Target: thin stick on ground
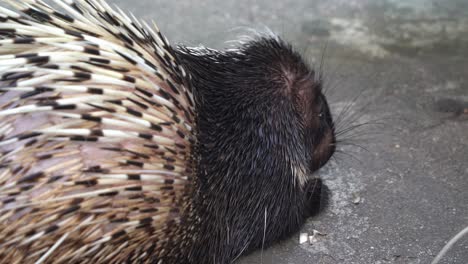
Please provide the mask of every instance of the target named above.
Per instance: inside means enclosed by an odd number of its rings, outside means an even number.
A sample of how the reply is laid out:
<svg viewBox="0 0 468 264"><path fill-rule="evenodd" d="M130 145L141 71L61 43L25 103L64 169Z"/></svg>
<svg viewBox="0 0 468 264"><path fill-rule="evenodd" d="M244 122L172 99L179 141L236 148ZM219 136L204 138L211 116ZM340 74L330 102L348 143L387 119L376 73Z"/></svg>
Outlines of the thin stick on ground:
<svg viewBox="0 0 468 264"><path fill-rule="evenodd" d="M452 238L442 249L434 259L431 263L432 264L437 264L443 257L454 245L457 241L461 239L464 235L468 234L468 226L466 227Z"/></svg>

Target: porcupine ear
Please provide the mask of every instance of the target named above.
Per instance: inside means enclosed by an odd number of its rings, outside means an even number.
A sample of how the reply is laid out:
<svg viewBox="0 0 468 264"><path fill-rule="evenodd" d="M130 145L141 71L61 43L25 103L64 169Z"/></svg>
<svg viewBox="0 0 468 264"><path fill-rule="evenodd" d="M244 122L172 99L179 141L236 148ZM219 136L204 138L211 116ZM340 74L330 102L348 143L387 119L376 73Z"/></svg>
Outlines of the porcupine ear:
<svg viewBox="0 0 468 264"><path fill-rule="evenodd" d="M316 101L321 91L322 84L321 79L317 77L315 71L310 69L302 60L299 54L293 52L293 55L288 59L282 60L281 64L283 77L285 85L285 89L294 103L302 118L306 129L319 126L316 121L317 111L316 106Z"/></svg>
<svg viewBox="0 0 468 264"><path fill-rule="evenodd" d="M159 31L128 17L121 11L115 11L102 0L53 0L68 13L63 13L38 0L6 0L14 9L0 8L0 133L0 258L25 263L49 258L59 262L73 262L84 258L93 263L108 262L113 263L143 261L161 250L163 241L157 236L177 237L169 227L181 221L181 216L187 209L185 200L192 181L191 149L195 142L194 105L186 74L175 57L171 47Z"/></svg>
<svg viewBox="0 0 468 264"><path fill-rule="evenodd" d="M252 56L265 62L267 66L265 79L269 81L273 81L276 85L275 89L281 92L287 97L291 99L302 118L305 126L318 126L318 124L314 124L316 110L314 106L317 98L321 91L322 84L320 76L305 63L301 55L293 49L290 44L273 35L267 37L263 36L254 41L242 51L248 54L251 53ZM257 54L259 50L263 51L262 55ZM263 55L263 59L258 57Z"/></svg>

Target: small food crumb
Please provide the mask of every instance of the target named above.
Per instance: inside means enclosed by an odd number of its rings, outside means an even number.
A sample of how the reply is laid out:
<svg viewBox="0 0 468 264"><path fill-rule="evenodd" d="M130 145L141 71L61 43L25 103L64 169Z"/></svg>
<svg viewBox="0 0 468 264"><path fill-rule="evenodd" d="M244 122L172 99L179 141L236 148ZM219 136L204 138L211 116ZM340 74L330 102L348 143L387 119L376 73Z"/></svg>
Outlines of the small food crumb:
<svg viewBox="0 0 468 264"><path fill-rule="evenodd" d="M401 145L397 144L396 143L395 148L400 148L400 146Z"/></svg>
<svg viewBox="0 0 468 264"><path fill-rule="evenodd" d="M315 237L317 236L309 236L309 243L312 244L318 242L317 238Z"/></svg>
<svg viewBox="0 0 468 264"><path fill-rule="evenodd" d="M359 204L361 201L361 197L358 195L360 194L354 193L352 194L353 198L352 202L355 204Z"/></svg>
<svg viewBox="0 0 468 264"><path fill-rule="evenodd" d="M308 238L310 244L314 244L314 243L318 242L318 238L316 237L320 236L324 236L328 235L326 233L322 233L316 230L313 230L313 234L310 236Z"/></svg>

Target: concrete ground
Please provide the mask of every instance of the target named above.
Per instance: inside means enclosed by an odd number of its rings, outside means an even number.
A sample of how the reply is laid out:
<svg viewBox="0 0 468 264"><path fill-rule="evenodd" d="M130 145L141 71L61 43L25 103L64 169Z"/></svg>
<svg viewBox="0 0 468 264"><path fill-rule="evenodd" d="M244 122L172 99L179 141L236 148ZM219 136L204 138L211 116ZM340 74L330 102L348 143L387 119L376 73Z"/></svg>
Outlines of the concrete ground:
<svg viewBox="0 0 468 264"><path fill-rule="evenodd" d="M319 172L332 192L330 207L320 216L310 219L300 232L312 235L316 230L326 235L316 237L314 242L299 243L299 233L273 247L240 259L239 264L270 263L285 264L320 263L326 264L341 263L352 264L429 263L450 238L468 225L468 0L412 0L408 1L386 0L259 0L255 1L239 0L220 1L210 0L188 1L148 0L107 0L147 21L154 19L172 43L182 43L193 46L201 44L215 48L229 47L230 42L253 29L262 31L268 28L293 44L313 65L320 66L322 55L326 92L336 118L342 112L340 126L342 130L357 124L367 124L344 134L341 138L350 144L341 146L333 161ZM468 237L465 237L451 249L441 263L452 264L468 264Z"/></svg>
<svg viewBox="0 0 468 264"><path fill-rule="evenodd" d="M344 150L319 173L332 191L331 206L320 216L309 220L300 232L312 234L314 229L327 235L318 237L314 243L299 243L299 234L284 242L264 251L242 258L238 263L295 263L429 263L451 237L468 225L468 1L456 0L445 1L427 0L398 1L394 0L338 0L226 1L108 0L146 20L155 19L171 42L220 48L230 46L226 41L233 40L252 29L263 30L268 27L288 40L314 64L319 65L323 53L327 94L335 115L352 103L341 123L342 128L365 122L371 123L342 137L354 145L340 147ZM441 263L468 264L468 238L465 237L451 249Z"/></svg>

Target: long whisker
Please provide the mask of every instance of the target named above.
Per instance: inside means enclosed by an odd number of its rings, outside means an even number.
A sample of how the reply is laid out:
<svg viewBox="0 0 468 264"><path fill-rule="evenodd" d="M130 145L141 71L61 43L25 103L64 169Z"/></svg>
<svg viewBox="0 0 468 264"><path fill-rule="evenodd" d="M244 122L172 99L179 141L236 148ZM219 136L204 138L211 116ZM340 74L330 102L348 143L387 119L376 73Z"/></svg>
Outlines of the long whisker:
<svg viewBox="0 0 468 264"><path fill-rule="evenodd" d="M361 89L361 90L347 105L343 108L335 119L335 125L339 127L342 120L346 120L343 118L346 117L345 113L347 113L352 106L354 106L357 101L363 93L365 90L366 89Z"/></svg>
<svg viewBox="0 0 468 264"><path fill-rule="evenodd" d="M364 122L353 125L352 125L344 129L338 130L335 133L336 136L341 136L345 135L350 132L366 126L376 126L385 125L385 123L377 121L372 120Z"/></svg>
<svg viewBox="0 0 468 264"><path fill-rule="evenodd" d="M346 152L342 150L335 150L336 154L340 155L344 155L351 158L356 161L361 165L365 164L364 163L361 159L358 158L354 155L349 152Z"/></svg>
<svg viewBox="0 0 468 264"><path fill-rule="evenodd" d="M320 63L318 73L319 76L318 77L319 81L323 83L324 81L323 74L325 66L325 56L327 52L329 41L329 39L327 39L324 46L323 51L321 55ZM328 89L326 87L323 91L324 95L326 93Z"/></svg>
<svg viewBox="0 0 468 264"><path fill-rule="evenodd" d="M242 255L247 248L249 243L247 242L239 253L231 262L231 263L235 263L236 260L242 256Z"/></svg>
<svg viewBox="0 0 468 264"><path fill-rule="evenodd" d="M351 142L344 142L342 141L338 143L338 145L343 146L353 146L361 149L369 153L372 153L367 148L359 144Z"/></svg>
<svg viewBox="0 0 468 264"><path fill-rule="evenodd" d="M263 258L264 246L266 234L267 222L267 209L265 208L264 224L264 228L262 244L261 255L261 263L263 264Z"/></svg>

